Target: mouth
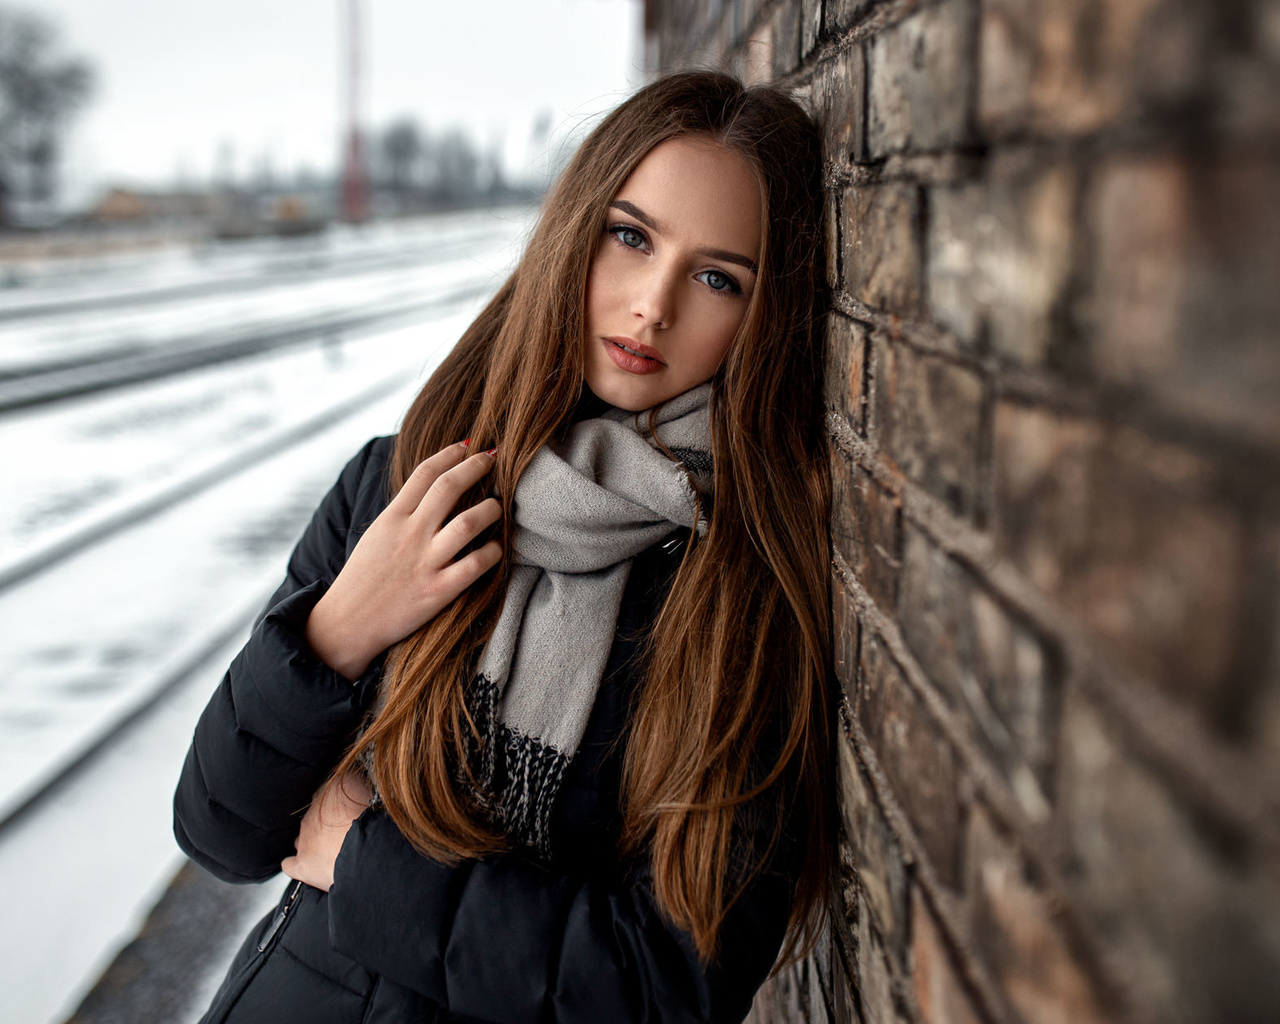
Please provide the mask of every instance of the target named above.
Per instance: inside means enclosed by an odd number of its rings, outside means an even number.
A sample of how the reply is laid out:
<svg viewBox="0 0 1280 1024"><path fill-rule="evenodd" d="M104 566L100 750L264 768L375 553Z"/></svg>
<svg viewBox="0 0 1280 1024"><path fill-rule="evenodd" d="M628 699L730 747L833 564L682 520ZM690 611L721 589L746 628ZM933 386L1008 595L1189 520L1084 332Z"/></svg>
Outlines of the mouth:
<svg viewBox="0 0 1280 1024"><path fill-rule="evenodd" d="M603 339L608 343L633 356L651 360L662 365L666 365L657 350L625 336L614 336Z"/></svg>
<svg viewBox="0 0 1280 1024"><path fill-rule="evenodd" d="M624 336L602 337L602 342L613 363L620 369L629 374L644 375L658 372L666 367L666 363L655 349Z"/></svg>

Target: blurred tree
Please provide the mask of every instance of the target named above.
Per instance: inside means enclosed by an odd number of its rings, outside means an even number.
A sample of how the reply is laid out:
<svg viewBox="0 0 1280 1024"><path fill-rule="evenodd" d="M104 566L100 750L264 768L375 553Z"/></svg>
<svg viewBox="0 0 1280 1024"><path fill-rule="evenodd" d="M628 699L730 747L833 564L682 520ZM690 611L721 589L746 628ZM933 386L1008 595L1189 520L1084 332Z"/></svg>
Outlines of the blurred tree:
<svg viewBox="0 0 1280 1024"><path fill-rule="evenodd" d="M468 205L474 202L479 192L479 180L480 159L470 137L463 130L454 128L434 139L431 149L436 169L436 201L447 207L456 207Z"/></svg>
<svg viewBox="0 0 1280 1024"><path fill-rule="evenodd" d="M378 189L394 197L394 208L402 213L434 209L451 209L469 207L492 198L501 186L500 159L497 155L484 156L467 131L456 127L434 133L406 114L379 132L374 152L374 175Z"/></svg>
<svg viewBox="0 0 1280 1024"><path fill-rule="evenodd" d="M57 36L49 22L32 13L0 7L0 227L12 224L15 199L48 205L56 195L56 172L62 136L71 115L90 98L94 82L92 68L83 60L56 54Z"/></svg>
<svg viewBox="0 0 1280 1024"><path fill-rule="evenodd" d="M408 117L403 117L390 125L383 133L381 139L381 155L386 168L388 187L402 202L406 200L413 186L424 147L422 134L416 122Z"/></svg>

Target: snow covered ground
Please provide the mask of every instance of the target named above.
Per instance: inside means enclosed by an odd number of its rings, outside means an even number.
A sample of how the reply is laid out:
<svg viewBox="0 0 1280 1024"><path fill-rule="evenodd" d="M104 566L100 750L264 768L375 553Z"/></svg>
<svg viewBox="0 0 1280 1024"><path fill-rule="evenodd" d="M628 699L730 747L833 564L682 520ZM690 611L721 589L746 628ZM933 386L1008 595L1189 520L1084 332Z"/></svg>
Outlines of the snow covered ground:
<svg viewBox="0 0 1280 1024"><path fill-rule="evenodd" d="M474 247L478 237L486 234L505 235L511 223L526 224L529 212L523 207L505 210L456 213L418 220L386 222L356 227L336 226L323 234L301 238L269 238L207 243L200 247L138 253L123 253L73 260L63 259L6 268L5 280L19 283L0 289L0 319L54 306L67 307L91 302L130 300L188 289L252 287L265 280L277 282L289 276L369 264L419 253L424 263L440 257L451 258Z"/></svg>
<svg viewBox="0 0 1280 1024"><path fill-rule="evenodd" d="M0 822L113 726L164 692L164 697L117 740L0 832L0 877L7 879L0 920L0 1021L61 1021L140 920L180 861L169 832L171 792L194 719L255 611L281 575L288 550L342 465L369 436L393 431L415 390L485 301L480 297L436 320L344 340L323 340L0 418L0 572L77 537L94 540L0 591ZM253 303L292 314L430 288L481 275L492 289L510 267L528 220L510 214L486 223L468 222L473 243L418 271L392 260L375 285L359 274L338 275L327 283L286 281L277 289L254 283ZM229 324L250 309L228 293L212 304L202 297L167 300L169 341L220 315ZM433 236L429 227L377 239L380 257L431 247L430 238L465 236L456 220ZM0 324L0 363L9 344L34 350L31 336L49 316ZM89 274L67 289L100 296L106 286ZM142 290L136 280L111 268L116 293ZM116 342L85 327L85 351ZM137 278L182 280L172 266L153 276L136 263ZM132 523L128 514L146 500L149 518ZM56 343L69 352L77 345L72 331Z"/></svg>

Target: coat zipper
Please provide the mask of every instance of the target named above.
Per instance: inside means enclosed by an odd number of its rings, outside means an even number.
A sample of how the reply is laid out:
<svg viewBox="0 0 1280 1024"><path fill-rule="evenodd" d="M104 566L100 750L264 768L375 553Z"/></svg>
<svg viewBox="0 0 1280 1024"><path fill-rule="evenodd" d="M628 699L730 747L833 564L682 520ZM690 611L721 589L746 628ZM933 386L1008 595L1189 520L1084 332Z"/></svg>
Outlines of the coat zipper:
<svg viewBox="0 0 1280 1024"><path fill-rule="evenodd" d="M273 921L270 927L256 948L259 953L264 952L267 946L283 925L287 915L297 898L303 883L295 880L286 902Z"/></svg>

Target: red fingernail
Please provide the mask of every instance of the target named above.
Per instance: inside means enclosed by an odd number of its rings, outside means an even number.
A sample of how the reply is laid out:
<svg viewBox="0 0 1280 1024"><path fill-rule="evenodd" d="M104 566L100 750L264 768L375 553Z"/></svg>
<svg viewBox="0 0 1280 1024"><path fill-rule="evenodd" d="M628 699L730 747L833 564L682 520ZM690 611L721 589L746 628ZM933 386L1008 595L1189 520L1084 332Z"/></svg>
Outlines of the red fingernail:
<svg viewBox="0 0 1280 1024"><path fill-rule="evenodd" d="M471 440L469 437L465 439L460 443L465 447L469 447Z"/></svg>
<svg viewBox="0 0 1280 1024"><path fill-rule="evenodd" d="M496 452L497 454L498 448L496 447L489 450L486 454L492 457L496 457Z"/></svg>

